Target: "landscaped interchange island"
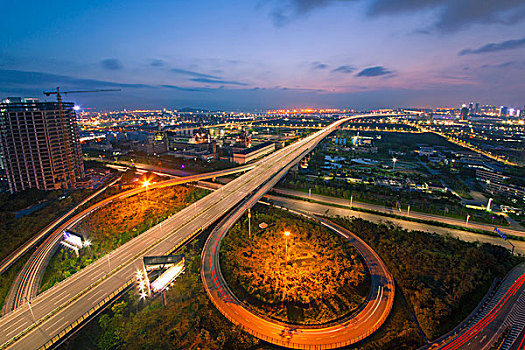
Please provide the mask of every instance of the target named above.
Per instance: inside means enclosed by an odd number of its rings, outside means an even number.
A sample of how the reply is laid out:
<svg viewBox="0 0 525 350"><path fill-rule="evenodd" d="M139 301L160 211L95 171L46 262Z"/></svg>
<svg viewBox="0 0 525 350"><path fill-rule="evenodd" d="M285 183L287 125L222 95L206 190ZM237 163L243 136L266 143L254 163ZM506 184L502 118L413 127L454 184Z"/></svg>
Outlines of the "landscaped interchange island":
<svg viewBox="0 0 525 350"><path fill-rule="evenodd" d="M335 322L351 315L363 304L370 291L370 275L360 255L347 241L325 227L305 218L277 208L258 204L251 211L251 230L248 230L248 218L245 214L231 229L222 241L220 259L222 272L234 294L253 312L269 319L294 325L315 325ZM471 312L487 292L494 278L503 276L521 260L503 248L487 244L469 243L450 237L419 231L408 231L387 222L380 224L354 218L330 218L335 222L358 235L381 257L396 281L396 295L391 313L381 328L355 347L361 349L394 348L416 348L424 344L423 334L429 339L435 339L453 328ZM244 349L273 349L277 348L246 333L226 319L213 305L203 288L200 276L201 250L210 231L206 231L175 254L185 254L186 270L164 294L164 298L141 300L136 288L129 290L109 308L64 343L63 349L104 349L117 347L127 349L161 348ZM176 186L167 189L155 190L111 203L93 213L72 228L92 241L90 249L81 251L78 257L72 252L60 248L50 262L43 279L42 289L46 289L205 195L208 191L190 186ZM123 178L123 186L138 186L143 179L132 171ZM1 277L6 290L14 276L9 272ZM301 180L301 175L289 175L289 181ZM7 220L1 223L6 230L11 223ZM27 217L39 215L44 209Z"/></svg>
<svg viewBox="0 0 525 350"><path fill-rule="evenodd" d="M230 231L221 244L221 266L224 276L236 295L259 314L285 322L295 324L323 324L342 318L358 308L365 300L370 289L368 271L357 250L343 239L327 228L297 216L270 208L260 208L255 214L252 222L254 234L250 237L246 237L247 221L238 222Z"/></svg>
<svg viewBox="0 0 525 350"><path fill-rule="evenodd" d="M292 324L323 324L350 315L364 300L368 294L370 283L367 269L356 250L342 238L326 228L297 215L272 207L258 204L252 210L250 233L246 215L234 226L222 241L221 256L222 272L234 293L254 312L267 318ZM503 248L487 244L467 243L454 238L418 231L408 231L388 223L378 224L354 218L331 218L338 224L358 234L379 254L392 274L397 285L394 305L388 318L379 330L352 348L367 349L390 348L416 348L424 344L421 330L428 339L434 339L453 328L470 313L488 290L495 277L503 277L519 260ZM178 252L186 256L186 273L180 276L161 299L140 300L137 289L130 290L109 309L63 345L64 349L105 349L117 346L124 349L189 348L214 349L278 349L250 335L226 319L215 307L204 290L200 276L202 248L209 232L205 232ZM305 288L304 281L315 286Z"/></svg>

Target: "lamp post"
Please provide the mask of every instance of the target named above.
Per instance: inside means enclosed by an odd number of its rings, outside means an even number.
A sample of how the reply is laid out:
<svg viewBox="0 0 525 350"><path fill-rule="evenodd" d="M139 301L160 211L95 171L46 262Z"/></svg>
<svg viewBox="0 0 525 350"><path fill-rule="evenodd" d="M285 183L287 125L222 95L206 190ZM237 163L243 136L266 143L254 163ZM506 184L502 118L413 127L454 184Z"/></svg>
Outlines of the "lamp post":
<svg viewBox="0 0 525 350"><path fill-rule="evenodd" d="M148 195L148 186L150 185L150 181L149 180L145 180L142 184L144 185L142 186L146 188L146 192L147 200L149 200Z"/></svg>
<svg viewBox="0 0 525 350"><path fill-rule="evenodd" d="M393 172L395 169L395 165L397 161L397 158L394 157L392 160L393 164Z"/></svg>
<svg viewBox="0 0 525 350"><path fill-rule="evenodd" d="M288 262L288 257L287 244L288 236L290 235L290 231L286 231L284 232L285 240L285 245L286 261L286 265Z"/></svg>
<svg viewBox="0 0 525 350"><path fill-rule="evenodd" d="M248 224L249 238L251 241L251 210L249 207L248 211L248 215L247 213L248 219Z"/></svg>
<svg viewBox="0 0 525 350"><path fill-rule="evenodd" d="M36 322L36 319L34 314L32 308L30 300L26 297L24 297L27 302L27 304L33 318L34 322Z"/></svg>

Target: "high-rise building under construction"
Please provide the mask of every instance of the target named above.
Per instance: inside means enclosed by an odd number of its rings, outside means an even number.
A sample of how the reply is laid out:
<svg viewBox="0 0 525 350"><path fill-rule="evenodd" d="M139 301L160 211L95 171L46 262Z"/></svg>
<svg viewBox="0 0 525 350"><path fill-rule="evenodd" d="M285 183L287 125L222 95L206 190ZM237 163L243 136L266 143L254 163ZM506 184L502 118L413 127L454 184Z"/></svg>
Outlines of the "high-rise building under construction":
<svg viewBox="0 0 525 350"><path fill-rule="evenodd" d="M31 188L46 190L65 189L74 187L77 181L85 176L79 137L79 132L73 103L63 102L60 109L59 102L42 102L36 99L9 98L0 102L0 155L3 159L10 191L15 192Z"/></svg>

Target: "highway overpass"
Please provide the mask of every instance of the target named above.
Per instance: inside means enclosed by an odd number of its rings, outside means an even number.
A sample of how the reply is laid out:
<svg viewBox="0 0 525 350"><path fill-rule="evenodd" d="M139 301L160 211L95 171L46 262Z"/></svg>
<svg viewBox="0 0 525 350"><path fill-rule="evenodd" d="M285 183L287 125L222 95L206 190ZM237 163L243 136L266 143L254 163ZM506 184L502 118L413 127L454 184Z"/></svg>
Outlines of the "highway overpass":
<svg viewBox="0 0 525 350"><path fill-rule="evenodd" d="M350 345L361 341L372 334L384 323L390 312L394 301L395 285L393 278L380 258L363 240L347 230L325 219L312 217L303 213L301 215L314 219L348 240L362 254L371 276L371 288L370 293L365 302L356 313L335 322L318 326L309 326L291 325L268 318L256 312L237 298L228 286L221 272L219 260L220 242L234 224L247 209L251 207L286 174L286 169L246 200L216 226L210 235L203 249L201 275L204 286L210 298L219 311L233 323L240 326L249 333L259 338L274 344L286 347L300 349L332 349Z"/></svg>
<svg viewBox="0 0 525 350"><path fill-rule="evenodd" d="M144 192L147 189L141 186L115 195L107 198L91 206L79 213L68 219L74 211L82 207L92 196L80 203L72 209L62 218L57 220L55 225L47 228L38 234L19 248L5 261L5 265L11 264L44 239L45 239L36 249L25 264L20 272L17 276L4 302L2 310L4 314L19 307L36 296L40 287L42 278L50 258L60 243L62 236L62 232L66 229L70 229L76 224L96 210L116 200L127 198ZM217 171L178 178L152 184L148 186L148 190L167 187L219 177L247 171L254 168L257 163ZM150 169L158 169L160 168L154 167Z"/></svg>
<svg viewBox="0 0 525 350"><path fill-rule="evenodd" d="M31 301L0 318L0 343L2 348L29 349L50 346L98 308L108 301L110 296L131 283L144 255L164 255L173 251L216 221L242 201L245 197L265 184L284 168L299 161L324 138L349 118L336 121L329 126L270 155L256 165L253 169L232 181L219 190L212 193L137 237L41 294Z"/></svg>

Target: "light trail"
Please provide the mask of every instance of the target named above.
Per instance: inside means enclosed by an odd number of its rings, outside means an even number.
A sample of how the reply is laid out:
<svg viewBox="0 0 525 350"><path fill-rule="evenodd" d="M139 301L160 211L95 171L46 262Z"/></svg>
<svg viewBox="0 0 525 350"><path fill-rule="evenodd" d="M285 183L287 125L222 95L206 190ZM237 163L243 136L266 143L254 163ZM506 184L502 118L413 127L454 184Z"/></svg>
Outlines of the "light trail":
<svg viewBox="0 0 525 350"><path fill-rule="evenodd" d="M513 296L518 291L525 282L525 274L519 278L515 281L511 287L489 313L479 321L472 327L466 332L445 346L441 347L442 350L453 350L457 349L475 336L485 328L489 324L494 320L502 308L512 295Z"/></svg>

